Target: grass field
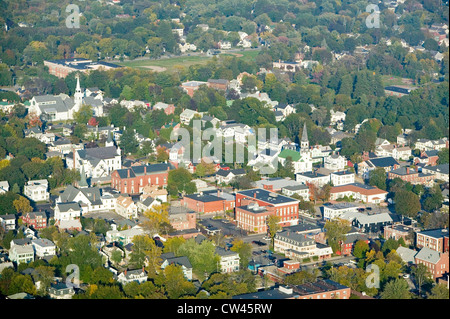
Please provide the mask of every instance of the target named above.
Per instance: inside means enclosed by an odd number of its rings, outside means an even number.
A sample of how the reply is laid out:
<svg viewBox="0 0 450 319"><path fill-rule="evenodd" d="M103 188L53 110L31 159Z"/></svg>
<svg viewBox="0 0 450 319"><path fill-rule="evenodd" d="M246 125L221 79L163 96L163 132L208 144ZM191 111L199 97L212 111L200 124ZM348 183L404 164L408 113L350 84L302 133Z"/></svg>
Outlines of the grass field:
<svg viewBox="0 0 450 319"><path fill-rule="evenodd" d="M401 86L412 86L412 87L416 86L413 79L403 78L397 76L383 75L382 76L382 81L384 86L400 85Z"/></svg>
<svg viewBox="0 0 450 319"><path fill-rule="evenodd" d="M134 68L155 70L156 71L166 71L164 70L172 71L178 66L188 67L192 65L205 64L212 58L205 55L197 55L195 56L185 56L169 58L165 58L156 60L145 59L147 60L137 60L121 62L116 64L128 67ZM219 56L232 56L234 55L240 58L251 61L253 60L259 52L259 50L252 50L250 51L241 51L221 53Z"/></svg>

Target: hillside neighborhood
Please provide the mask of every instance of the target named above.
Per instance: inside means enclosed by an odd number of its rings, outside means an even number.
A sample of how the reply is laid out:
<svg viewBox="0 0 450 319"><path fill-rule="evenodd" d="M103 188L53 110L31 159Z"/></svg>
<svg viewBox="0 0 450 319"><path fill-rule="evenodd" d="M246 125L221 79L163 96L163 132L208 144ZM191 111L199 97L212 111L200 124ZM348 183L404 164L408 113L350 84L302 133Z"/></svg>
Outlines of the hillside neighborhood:
<svg viewBox="0 0 450 319"><path fill-rule="evenodd" d="M193 8L209 11L197 1L164 1L173 10L167 13L150 1L116 1L89 1L81 21L88 26L73 50L61 40L78 35L55 36L54 54L41 53L51 47L45 37L25 45L26 74L8 62L16 55L0 46L0 123L0 298L11 299L286 299L449 299L449 147L448 110L448 25L417 18L416 10L435 18L439 11L426 1L405 0L380 2L387 24L398 19L402 28L371 35L361 27L346 30L330 1L301 1L283 1L283 16L265 10L276 7L276 1L255 1L252 11L259 12L252 21L230 11L221 20L194 17ZM158 71L128 66L129 61L164 61L178 56L207 58L207 63ZM2 18L1 44L21 38L14 32L41 27L37 19L14 21ZM113 38L123 31L108 22L114 17L123 28L134 19L151 21L151 28L135 26L129 39ZM310 11L334 27L319 40L319 27L306 27ZM407 35L417 23L421 41ZM100 33L98 49L91 48L96 31ZM20 88L2 78L23 80ZM121 40L127 42L128 49L116 52ZM232 1L218 1L225 12ZM345 4L346 10L339 11L346 18L352 8ZM97 14L105 20L96 19L96 29L91 24ZM403 84L392 82L394 72ZM403 55L404 68L396 59Z"/></svg>

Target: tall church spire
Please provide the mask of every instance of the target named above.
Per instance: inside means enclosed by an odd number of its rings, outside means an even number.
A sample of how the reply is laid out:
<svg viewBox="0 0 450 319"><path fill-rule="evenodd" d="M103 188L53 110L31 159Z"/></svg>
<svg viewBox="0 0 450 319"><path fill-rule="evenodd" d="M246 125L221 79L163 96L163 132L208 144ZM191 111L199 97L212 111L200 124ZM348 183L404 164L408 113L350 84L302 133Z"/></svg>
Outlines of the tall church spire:
<svg viewBox="0 0 450 319"><path fill-rule="evenodd" d="M87 182L87 178L85 173L84 166L82 166L80 174L81 177L79 182L78 185L80 187L89 187L88 183Z"/></svg>
<svg viewBox="0 0 450 319"><path fill-rule="evenodd" d="M83 97L83 95L80 84L80 78L78 73L76 76L77 81L76 88L74 96L74 102L76 111L78 111L81 106Z"/></svg>
<svg viewBox="0 0 450 319"><path fill-rule="evenodd" d="M309 142L307 130L306 123L304 123L304 125L301 139L300 144L301 151L307 151L309 148Z"/></svg>

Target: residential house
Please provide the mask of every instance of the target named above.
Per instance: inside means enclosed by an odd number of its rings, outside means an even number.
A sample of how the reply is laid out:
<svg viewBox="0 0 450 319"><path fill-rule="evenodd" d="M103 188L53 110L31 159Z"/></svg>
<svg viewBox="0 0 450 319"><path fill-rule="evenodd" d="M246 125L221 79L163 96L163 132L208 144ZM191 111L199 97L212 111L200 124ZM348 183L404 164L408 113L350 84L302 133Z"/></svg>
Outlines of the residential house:
<svg viewBox="0 0 450 319"><path fill-rule="evenodd" d="M64 283L51 283L50 288L49 286L48 291L50 298L55 299L72 299L73 295L75 295L75 292L72 286L68 286Z"/></svg>
<svg viewBox="0 0 450 319"><path fill-rule="evenodd" d="M31 242L34 249L35 255L39 258L43 258L56 255L56 246L53 242L48 239L44 238L37 238L39 239L35 239Z"/></svg>
<svg viewBox="0 0 450 319"><path fill-rule="evenodd" d="M348 171L344 170L342 171L334 172L330 174L330 181L333 186L338 186L350 184L355 183L355 173Z"/></svg>
<svg viewBox="0 0 450 319"><path fill-rule="evenodd" d="M143 200L141 200L136 203L137 210L139 213L143 213L152 209L152 208L161 204L159 201L151 197L147 197Z"/></svg>
<svg viewBox="0 0 450 319"><path fill-rule="evenodd" d="M16 227L16 215L12 214L7 214L3 215L0 215L0 225L5 231L14 230Z"/></svg>
<svg viewBox="0 0 450 319"><path fill-rule="evenodd" d="M90 177L93 179L109 178L112 172L121 168L122 166L121 153L121 149L113 145L104 147L86 148L87 149L77 150L68 154L66 158L66 163L68 168L75 169L86 174L86 177Z"/></svg>
<svg viewBox="0 0 450 319"><path fill-rule="evenodd" d="M422 151L435 150L440 150L444 148L449 148L449 142L447 138L444 138L436 140L422 139L418 139L415 144L415 149L418 149Z"/></svg>
<svg viewBox="0 0 450 319"><path fill-rule="evenodd" d="M274 109L274 111L278 111L282 112L283 118L285 118L291 114L296 113L296 110L294 106L290 104L279 103Z"/></svg>
<svg viewBox="0 0 450 319"><path fill-rule="evenodd" d="M190 121L194 119L196 116L200 119L203 115L203 113L199 112L189 109L184 109L180 115L180 119L181 123L185 125L189 125Z"/></svg>
<svg viewBox="0 0 450 319"><path fill-rule="evenodd" d="M299 68L300 70L301 66L299 62L287 61L283 61L279 60L278 62L274 62L272 63L272 67L275 69L279 69L286 72L290 72L295 73Z"/></svg>
<svg viewBox="0 0 450 319"><path fill-rule="evenodd" d="M229 184L234 181L236 177L241 177L246 175L246 173L245 169L241 169L227 170L219 169L216 173L215 177L218 184Z"/></svg>
<svg viewBox="0 0 450 319"><path fill-rule="evenodd" d="M336 253L339 255L348 256L352 255L353 249L355 244L359 241L363 241L369 244L369 238L364 234L355 233L345 234L345 238L340 244L340 250Z"/></svg>
<svg viewBox="0 0 450 319"><path fill-rule="evenodd" d="M421 151L419 157L415 157L414 159L414 163L415 165L419 164L423 164L426 166L435 166L438 164L437 162L439 158L439 154L438 156L439 151L437 150L430 150L426 151Z"/></svg>
<svg viewBox="0 0 450 319"><path fill-rule="evenodd" d="M106 239L107 243L116 242L117 242L124 246L129 244L132 243L134 237L137 236L145 235L147 232L141 227L137 225L127 229L121 231L117 230L117 225L113 224L111 225L112 229L106 232Z"/></svg>
<svg viewBox="0 0 450 319"><path fill-rule="evenodd" d="M24 195L33 201L37 202L44 201L49 201L48 182L45 178L41 180L34 180L28 181L26 185L24 185Z"/></svg>
<svg viewBox="0 0 450 319"><path fill-rule="evenodd" d="M228 250L225 249L220 247L216 247L215 252L220 258L220 269L221 273L229 273L239 271L240 265L240 258L238 253L234 251Z"/></svg>
<svg viewBox="0 0 450 319"><path fill-rule="evenodd" d="M28 263L34 261L34 251L31 240L32 239L27 238L23 239L13 239L10 244L9 255L10 260L18 265L22 263Z"/></svg>
<svg viewBox="0 0 450 319"><path fill-rule="evenodd" d="M34 227L32 228L36 230L42 229L47 227L47 216L45 212L39 211L41 212L29 212L21 216L22 221L25 225Z"/></svg>
<svg viewBox="0 0 450 319"><path fill-rule="evenodd" d="M157 185L147 185L142 189L142 193L140 197L141 201L148 197L154 198L155 199L163 203L167 202L168 200L168 193L166 189L158 187Z"/></svg>
<svg viewBox="0 0 450 319"><path fill-rule="evenodd" d="M137 205L133 202L132 198L128 196L119 196L116 201L116 205L115 212L127 219L134 219L138 217L138 209Z"/></svg>
<svg viewBox="0 0 450 319"><path fill-rule="evenodd" d="M296 194L303 198L304 201L309 201L310 199L310 195L309 188L307 185L303 184L297 184L299 185L294 185L282 187L281 192L284 195L291 197L295 194Z"/></svg>
<svg viewBox="0 0 450 319"><path fill-rule="evenodd" d="M334 171L337 171L344 170L346 166L347 162L346 158L345 157L338 154L333 154L329 156L324 160L324 168Z"/></svg>
<svg viewBox="0 0 450 319"><path fill-rule="evenodd" d="M152 109L155 110L163 110L166 115L169 115L174 113L175 111L175 106L172 104L168 104L161 102L157 102L153 107Z"/></svg>
<svg viewBox="0 0 450 319"><path fill-rule="evenodd" d="M5 193L9 191L9 185L8 181L0 181L0 194L1 194Z"/></svg>
<svg viewBox="0 0 450 319"><path fill-rule="evenodd" d="M56 203L56 205L54 211L54 217L55 221L60 221L64 220L67 221L71 220L78 219L81 217L81 207L79 203L75 202L62 202L60 203Z"/></svg>
<svg viewBox="0 0 450 319"><path fill-rule="evenodd" d="M392 170L394 170L400 167L400 164L392 157L375 157L377 158L373 158L369 159L357 164L357 171L358 175L365 179L369 179L370 175L370 171L380 167L384 169L385 169L386 173L387 173Z"/></svg>
<svg viewBox="0 0 450 319"><path fill-rule="evenodd" d="M56 200L57 203L61 203L74 202L79 203L82 210L82 214L90 212L106 210L110 209L111 206L106 203L107 196L102 196L100 188L96 187L81 187L77 188L69 184ZM103 203L105 199L105 204Z"/></svg>
<svg viewBox="0 0 450 319"><path fill-rule="evenodd" d="M409 93L416 88L404 86L399 86L395 85L397 86L388 86L384 88L384 89L386 96L393 96L400 97L411 94Z"/></svg>
<svg viewBox="0 0 450 319"><path fill-rule="evenodd" d="M140 284L147 281L148 277L147 272L146 272L143 267L142 269L130 270L126 270L120 273L117 277L117 281L124 285L125 285L132 282L136 282Z"/></svg>
<svg viewBox="0 0 450 319"><path fill-rule="evenodd" d="M432 166L426 166L422 168L422 173L427 174L434 174L435 178L435 180L441 180L445 182L449 182L449 164L438 164L440 165Z"/></svg>
<svg viewBox="0 0 450 319"><path fill-rule="evenodd" d="M317 187L322 187L327 184L330 183L331 178L330 177L331 174L323 174L319 173L316 169L316 171L310 171L296 174L296 181L307 185L312 184L316 186Z"/></svg>
<svg viewBox="0 0 450 319"><path fill-rule="evenodd" d="M169 265L173 265L180 266L183 272L185 278L190 281L192 280L192 272L193 268L192 265L189 260L186 256L181 256L177 257L172 253L163 253L165 254L161 254L162 263L161 265L161 269L163 269Z"/></svg>

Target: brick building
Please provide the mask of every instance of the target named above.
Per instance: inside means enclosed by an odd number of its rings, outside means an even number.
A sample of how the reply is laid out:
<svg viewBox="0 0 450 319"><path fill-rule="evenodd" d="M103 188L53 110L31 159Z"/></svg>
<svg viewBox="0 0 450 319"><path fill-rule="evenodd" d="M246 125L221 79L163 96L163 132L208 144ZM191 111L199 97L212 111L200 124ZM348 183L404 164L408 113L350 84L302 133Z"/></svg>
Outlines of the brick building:
<svg viewBox="0 0 450 319"><path fill-rule="evenodd" d="M261 207L266 207L266 209L273 209L272 213L280 217L281 218L280 225L283 226L289 226L298 224L299 213L298 208L299 200L298 200L272 192L259 188L236 192L236 207L248 205L250 200L256 202ZM239 219L237 223L240 223Z"/></svg>
<svg viewBox="0 0 450 319"><path fill-rule="evenodd" d="M312 283L306 283L301 285L287 286L279 286L279 287L246 294L233 296L232 299L259 299L257 300L266 299L349 299L351 294L351 289L338 283L325 278L324 280L318 280Z"/></svg>
<svg viewBox="0 0 450 319"><path fill-rule="evenodd" d="M225 91L227 90L229 85L229 81L225 79L209 79L207 83L207 85L208 87L216 89Z"/></svg>
<svg viewBox="0 0 450 319"><path fill-rule="evenodd" d="M167 187L168 173L172 166L171 164L161 163L160 164L142 165L116 170L111 173L111 186L123 194L136 194L141 193L144 187L150 185L155 185L159 187Z"/></svg>
<svg viewBox="0 0 450 319"><path fill-rule="evenodd" d="M384 235L385 239L389 239L391 238L395 240L399 240L400 238L404 238L403 239L407 245L413 244L412 240L410 238L410 234L414 232L415 232L415 228L411 227L413 226L408 226L400 224L395 224L397 225L392 225L384 227Z"/></svg>
<svg viewBox="0 0 450 319"><path fill-rule="evenodd" d="M242 229L253 232L258 233L268 233L267 217L274 214L274 207L266 206L260 206L256 201L252 201L247 205L236 207L235 212L235 218L237 222L237 226Z"/></svg>
<svg viewBox="0 0 450 319"><path fill-rule="evenodd" d="M357 242L361 240L367 242L365 243L369 244L369 240L367 236L363 234L354 233L352 234L346 234L345 240L341 242L341 247L340 251L336 252L338 255L349 256L352 254L354 246Z"/></svg>
<svg viewBox="0 0 450 319"><path fill-rule="evenodd" d="M424 247L414 256L416 265L421 264L425 265L428 269L433 279L435 280L440 277L449 272L449 252L442 253L432 250L426 247Z"/></svg>
<svg viewBox="0 0 450 319"><path fill-rule="evenodd" d="M219 191L217 191L217 194L209 193L205 193L201 192L196 194L186 195L182 198L181 204L187 208L193 210L194 212L207 214L216 213L224 213L225 211L233 209L235 204L234 198L229 198L225 196Z"/></svg>
<svg viewBox="0 0 450 319"><path fill-rule="evenodd" d="M421 248L426 247L432 250L439 252L449 252L449 246L448 244L449 240L449 233L448 229L434 229L432 230L428 230L417 233L416 238L416 247L420 249Z"/></svg>
<svg viewBox="0 0 450 319"><path fill-rule="evenodd" d="M420 173L412 168L408 167L401 167L399 168L388 172L388 179L393 180L391 179L399 178L405 182L409 182L414 185L415 184L420 184L425 185L433 183L435 176L436 175L432 174Z"/></svg>
<svg viewBox="0 0 450 319"><path fill-rule="evenodd" d="M46 228L47 226L47 217L45 212L30 212L21 217L24 224L28 226L32 226L35 230Z"/></svg>

